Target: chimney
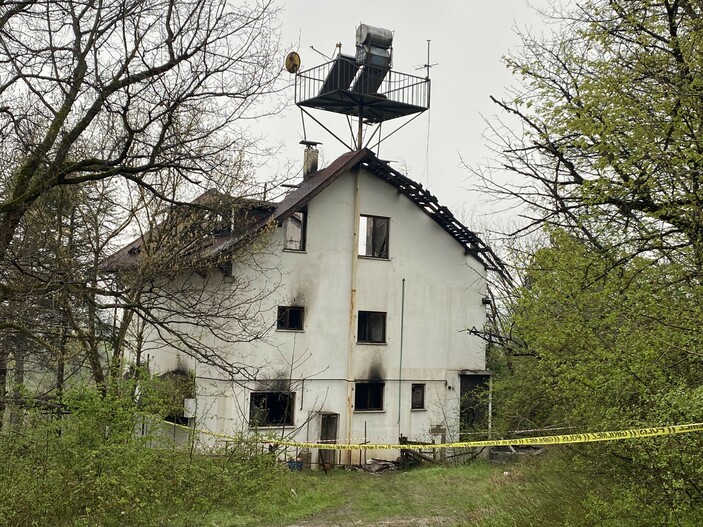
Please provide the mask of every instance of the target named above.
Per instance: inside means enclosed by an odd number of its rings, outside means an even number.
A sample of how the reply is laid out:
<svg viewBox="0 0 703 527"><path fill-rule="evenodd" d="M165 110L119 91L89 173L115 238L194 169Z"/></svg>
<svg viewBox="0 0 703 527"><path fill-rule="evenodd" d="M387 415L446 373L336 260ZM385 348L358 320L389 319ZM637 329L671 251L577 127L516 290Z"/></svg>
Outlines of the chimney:
<svg viewBox="0 0 703 527"><path fill-rule="evenodd" d="M299 143L305 145L303 169L303 178L304 180L313 175L318 171L318 156L319 152L316 146L322 143L311 141L306 141L304 140Z"/></svg>

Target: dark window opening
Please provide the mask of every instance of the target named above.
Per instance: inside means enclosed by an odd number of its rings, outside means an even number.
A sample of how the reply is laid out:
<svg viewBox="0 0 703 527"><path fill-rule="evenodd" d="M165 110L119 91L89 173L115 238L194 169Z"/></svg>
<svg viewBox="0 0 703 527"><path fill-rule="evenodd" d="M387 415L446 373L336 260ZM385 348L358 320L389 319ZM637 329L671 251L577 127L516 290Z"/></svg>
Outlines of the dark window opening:
<svg viewBox="0 0 703 527"><path fill-rule="evenodd" d="M189 418L181 415L175 415L171 414L164 417L164 421L183 426L189 426Z"/></svg>
<svg viewBox="0 0 703 527"><path fill-rule="evenodd" d="M233 277L233 263L231 260L227 260L217 265L217 267L223 275L225 277Z"/></svg>
<svg viewBox="0 0 703 527"><path fill-rule="evenodd" d="M250 403L250 426L254 427L259 426L292 426L294 422L293 418L295 394L282 392L252 392Z"/></svg>
<svg viewBox="0 0 703 527"><path fill-rule="evenodd" d="M386 343L386 312L358 311L358 323L357 342L362 343Z"/></svg>
<svg viewBox="0 0 703 527"><path fill-rule="evenodd" d="M469 436L475 438L477 432L485 433L488 427L488 409L489 381L490 377L487 375L460 375L460 438L462 433L467 434L474 434Z"/></svg>
<svg viewBox="0 0 703 527"><path fill-rule="evenodd" d="M425 409L425 384L412 384L411 391L411 409Z"/></svg>
<svg viewBox="0 0 703 527"><path fill-rule="evenodd" d="M306 243L307 211L303 210L295 213L283 222L284 238L284 249L291 251L305 251Z"/></svg>
<svg viewBox="0 0 703 527"><path fill-rule="evenodd" d="M363 256L387 259L388 255L389 227L390 219L385 217L367 216L360 216L359 235L359 240L358 255Z"/></svg>
<svg viewBox="0 0 703 527"><path fill-rule="evenodd" d="M385 384L382 382L370 382L365 383L355 383L355 411L372 411L383 410L384 388Z"/></svg>
<svg viewBox="0 0 703 527"><path fill-rule="evenodd" d="M304 326L304 308L295 306L278 306L277 330L291 330L302 331Z"/></svg>

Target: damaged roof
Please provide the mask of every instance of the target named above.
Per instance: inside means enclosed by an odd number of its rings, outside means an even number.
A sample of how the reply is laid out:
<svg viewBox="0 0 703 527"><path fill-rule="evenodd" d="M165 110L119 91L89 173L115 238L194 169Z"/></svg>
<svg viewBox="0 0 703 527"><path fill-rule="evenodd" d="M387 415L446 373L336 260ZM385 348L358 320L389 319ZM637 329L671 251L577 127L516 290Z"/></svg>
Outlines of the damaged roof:
<svg viewBox="0 0 703 527"><path fill-rule="evenodd" d="M270 202L245 198L232 197L211 188L196 198L191 203L174 205L170 210L175 213L175 221L168 225L168 221L163 221L105 259L100 266L105 272L113 272L134 266L143 253L145 245L155 240L158 244L161 239L168 235L173 235L181 237L186 234L178 231L178 210L190 210L204 212L216 212L219 217L216 221L211 218L212 225L197 232L196 236L188 240L188 246L179 247L177 257L191 257L195 260L211 257L222 252L224 248L230 247L257 230L270 221L272 214L276 209L276 204ZM162 247L156 251L165 249Z"/></svg>
<svg viewBox="0 0 703 527"><path fill-rule="evenodd" d="M421 185L392 168L387 162L380 159L368 148L344 153L329 165L310 176L278 203L260 202L256 208L255 229L261 229L272 221L280 225L284 221L307 204L346 172L358 166L396 188L399 193L404 195L456 240L464 249L466 254L474 255L488 270L496 271L507 278L508 274L504 263L480 237L461 223L447 207L440 205L436 197ZM240 236L230 235L221 237L206 247L202 247L208 257L237 245ZM124 263L137 253L141 240L136 240L113 255L112 259L116 257ZM208 191L193 202L196 203L212 199L213 191Z"/></svg>
<svg viewBox="0 0 703 527"><path fill-rule="evenodd" d="M410 200L462 245L466 253L474 256L489 270L496 271L507 277L507 270L504 263L480 237L461 223L448 208L439 204L438 199L420 184L414 181L392 168L389 163L380 159L369 149L362 149L343 154L326 167L304 180L297 189L290 193L277 205L272 218L279 224L308 203L344 173L357 166L361 166L370 173L393 186Z"/></svg>

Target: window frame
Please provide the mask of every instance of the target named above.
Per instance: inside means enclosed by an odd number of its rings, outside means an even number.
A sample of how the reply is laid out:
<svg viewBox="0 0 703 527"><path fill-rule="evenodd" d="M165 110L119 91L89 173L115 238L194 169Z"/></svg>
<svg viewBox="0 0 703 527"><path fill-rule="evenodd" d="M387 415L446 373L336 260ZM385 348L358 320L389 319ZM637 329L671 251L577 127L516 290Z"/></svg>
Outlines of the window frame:
<svg viewBox="0 0 703 527"><path fill-rule="evenodd" d="M417 411L426 409L426 383L412 383L411 386L411 410ZM416 405L415 394L416 389L421 390L421 405Z"/></svg>
<svg viewBox="0 0 703 527"><path fill-rule="evenodd" d="M282 225L283 229L283 251L290 252L305 252L307 245L307 231L308 219L307 208L303 208L295 212L285 220ZM300 239L298 248L288 246L287 232L289 224L292 224L292 218L296 217L296 215L300 215L301 220L300 235Z"/></svg>
<svg viewBox="0 0 703 527"><path fill-rule="evenodd" d="M359 240L357 250L359 257L364 258L383 260L389 260L389 251L390 229L391 218L383 216L364 214L360 214L358 227L359 231ZM386 222L385 229L385 251L378 254L374 254L374 234L376 230L375 224L377 220L382 220ZM366 218L366 229L362 233L362 218ZM371 254L366 253L369 246L369 232L371 239ZM362 253L362 239L365 242ZM371 222L371 228L369 228L369 219Z"/></svg>
<svg viewBox="0 0 703 527"><path fill-rule="evenodd" d="M249 428L278 428L295 426L295 392L267 391L250 391ZM275 421L268 420L269 414L269 400L273 398L280 400L284 395L286 398L286 408L282 411L283 420ZM264 410L264 419L258 422L260 416L255 415L256 408L258 411ZM260 401L266 401L266 408L261 408Z"/></svg>
<svg viewBox="0 0 703 527"><path fill-rule="evenodd" d="M373 344L378 345L383 344L387 344L387 312L358 310L357 315L357 344ZM382 315L382 340L373 340L372 338L371 321L372 315ZM365 332L364 338L362 338L362 317L365 321Z"/></svg>
<svg viewBox="0 0 703 527"><path fill-rule="evenodd" d="M385 411L385 382L381 381L361 381L355 383L354 390L354 412L381 412ZM372 406L373 401L380 399L380 405ZM360 406L361 401L366 403Z"/></svg>
<svg viewBox="0 0 703 527"><path fill-rule="evenodd" d="M303 332L305 323L305 311L304 306L278 306L277 308L276 331L290 331ZM299 327L291 327L290 316L292 311L299 311ZM282 323L285 322L285 325Z"/></svg>

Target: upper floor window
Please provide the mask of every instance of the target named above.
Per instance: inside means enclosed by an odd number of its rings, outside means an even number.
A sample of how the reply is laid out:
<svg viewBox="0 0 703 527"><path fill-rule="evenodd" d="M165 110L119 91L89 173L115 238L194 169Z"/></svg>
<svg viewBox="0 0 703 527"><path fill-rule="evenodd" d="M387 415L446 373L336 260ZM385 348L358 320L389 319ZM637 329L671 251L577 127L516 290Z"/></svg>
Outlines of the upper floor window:
<svg viewBox="0 0 703 527"><path fill-rule="evenodd" d="M284 240L284 250L295 251L304 251L306 246L307 210L301 210L293 214L283 222Z"/></svg>
<svg viewBox="0 0 703 527"><path fill-rule="evenodd" d="M299 306L278 306L277 330L291 330L302 331L304 327L304 308Z"/></svg>
<svg viewBox="0 0 703 527"><path fill-rule="evenodd" d="M358 311L358 322L357 343L386 343L386 312Z"/></svg>
<svg viewBox="0 0 703 527"><path fill-rule="evenodd" d="M388 255L389 228L390 218L374 216L360 215L358 255L362 256L387 259Z"/></svg>

